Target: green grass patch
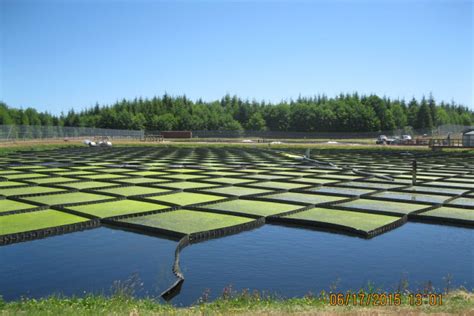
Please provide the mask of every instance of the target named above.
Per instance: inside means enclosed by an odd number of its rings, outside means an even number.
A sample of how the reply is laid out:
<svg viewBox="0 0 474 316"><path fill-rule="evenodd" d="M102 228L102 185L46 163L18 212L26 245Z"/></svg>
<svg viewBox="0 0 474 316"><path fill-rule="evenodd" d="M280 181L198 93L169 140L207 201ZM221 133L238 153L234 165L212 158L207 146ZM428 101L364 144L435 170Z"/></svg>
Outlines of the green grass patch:
<svg viewBox="0 0 474 316"><path fill-rule="evenodd" d="M0 189L0 195L9 196L20 195L33 194L52 193L63 192L67 190L56 188L45 187L39 186L25 186L23 187L19 187L4 189Z"/></svg>
<svg viewBox="0 0 474 316"><path fill-rule="evenodd" d="M58 211L52 210L43 210L39 211L9 215L0 216L0 235L10 234L35 230L83 222L88 220L88 219Z"/></svg>
<svg viewBox="0 0 474 316"><path fill-rule="evenodd" d="M169 190L158 188L151 187L135 186L125 186L127 187L110 188L97 190L98 193L104 192L105 193L109 193L116 194L124 196L132 196L136 195L153 194L168 192Z"/></svg>
<svg viewBox="0 0 474 316"><path fill-rule="evenodd" d="M394 222L400 219L400 217L363 213L339 210L320 208L314 208L309 210L285 216L289 218L300 219L311 221L328 223L341 225L368 232L383 226Z"/></svg>
<svg viewBox="0 0 474 316"><path fill-rule="evenodd" d="M228 215L194 211L188 210L178 210L176 211L168 212L145 216L130 218L121 221L154 227L187 234L210 230L232 226L249 222L254 220L247 218Z"/></svg>
<svg viewBox="0 0 474 316"><path fill-rule="evenodd" d="M57 205L73 203L77 203L97 201L111 199L111 197L97 194L86 193L82 192L72 192L74 193L53 194L37 196L29 197L25 198L25 200L41 203L45 205Z"/></svg>
<svg viewBox="0 0 474 316"><path fill-rule="evenodd" d="M387 201L380 201L364 199L360 199L353 201L339 204L339 206L351 208L376 212L384 212L398 214L408 214L415 211L420 210L427 207L427 205L416 204L410 203L406 203Z"/></svg>
<svg viewBox="0 0 474 316"><path fill-rule="evenodd" d="M266 202L262 201L240 200L234 200L210 205L207 205L206 208L211 209L229 211L245 214L257 215L262 216L267 216L279 214L298 209L300 206L293 205L281 203Z"/></svg>
<svg viewBox="0 0 474 316"><path fill-rule="evenodd" d="M227 194L237 196L254 195L252 194L269 193L273 191L269 190L266 190L253 188L241 187L237 187L231 186L233 187L225 187L219 188L207 189L202 192L216 193Z"/></svg>
<svg viewBox="0 0 474 316"><path fill-rule="evenodd" d="M30 209L37 207L37 206L24 203L6 199L2 199L1 201L0 199L0 213L19 210Z"/></svg>
<svg viewBox="0 0 474 316"><path fill-rule="evenodd" d="M184 192L180 192L178 193L170 194L153 197L147 197L147 199L171 203L182 206L194 204L201 203L211 202L221 200L226 198L223 197L212 195L198 193Z"/></svg>
<svg viewBox="0 0 474 316"><path fill-rule="evenodd" d="M102 218L123 215L145 212L167 208L168 206L159 205L159 204L130 200L121 200L117 201L107 202L77 206L67 207L69 209L83 213L88 214Z"/></svg>
<svg viewBox="0 0 474 316"><path fill-rule="evenodd" d="M290 192L281 193L272 195L265 196L265 198L269 198L284 201L302 202L303 203L312 204L325 203L339 201L345 199L345 197L340 197L324 195L309 194Z"/></svg>
<svg viewBox="0 0 474 316"><path fill-rule="evenodd" d="M451 207L442 207L429 211L418 214L418 216L432 216L441 218L466 220L474 222L474 210L470 209L457 208Z"/></svg>

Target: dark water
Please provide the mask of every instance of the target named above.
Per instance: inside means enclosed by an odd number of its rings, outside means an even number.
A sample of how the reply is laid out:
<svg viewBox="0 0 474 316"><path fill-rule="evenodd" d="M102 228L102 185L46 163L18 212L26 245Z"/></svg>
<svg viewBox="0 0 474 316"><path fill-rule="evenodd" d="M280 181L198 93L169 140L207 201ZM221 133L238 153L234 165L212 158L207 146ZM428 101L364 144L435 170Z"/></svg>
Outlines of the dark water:
<svg viewBox="0 0 474 316"><path fill-rule="evenodd" d="M463 286L469 289L474 287L474 253L472 229L413 223L407 223L402 227L370 240L318 231L297 228L269 225L247 232L190 246L181 252L181 266L186 278L181 293L173 299L173 303L186 305L194 302L209 288L211 298L220 295L224 287L231 285L236 291L246 288L271 292L287 297L304 295L310 292L314 293L334 287L341 291L366 287L369 281L386 290L396 289L401 279L407 279L410 288L415 290L423 287L429 280L437 290L447 286L443 278L451 274L453 287ZM156 296L174 281L171 270L176 242L154 237L105 228L92 230L0 247L0 294L8 301L22 296L39 297L55 293L82 295L84 292L109 293L114 280L127 281L138 275L143 284L133 286L139 296Z"/></svg>

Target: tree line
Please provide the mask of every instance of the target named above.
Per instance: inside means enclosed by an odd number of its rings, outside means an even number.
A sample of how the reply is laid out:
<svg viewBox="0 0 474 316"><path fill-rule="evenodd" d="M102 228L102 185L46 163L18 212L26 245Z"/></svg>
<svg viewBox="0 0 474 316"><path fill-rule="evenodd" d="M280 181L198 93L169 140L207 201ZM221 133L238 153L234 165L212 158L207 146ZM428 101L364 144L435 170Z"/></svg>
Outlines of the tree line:
<svg viewBox="0 0 474 316"><path fill-rule="evenodd" d="M193 101L184 96L171 96L167 94L149 99L137 98L133 100L123 100L111 105L97 105L78 112L71 110L66 114L54 115L47 112L39 112L33 108L19 109L9 107L0 101L0 124L55 126L89 127L157 131L162 130L238 130L314 132L366 132L395 130L409 126L415 129L428 129L445 124L470 125L474 124L474 112L462 105L442 102L438 104L432 96L418 100L414 98L408 101L372 95L354 94L341 94L332 98L322 95L311 97L299 97L295 100L273 103L244 100L236 96L225 95L221 100L206 103L202 100Z"/></svg>

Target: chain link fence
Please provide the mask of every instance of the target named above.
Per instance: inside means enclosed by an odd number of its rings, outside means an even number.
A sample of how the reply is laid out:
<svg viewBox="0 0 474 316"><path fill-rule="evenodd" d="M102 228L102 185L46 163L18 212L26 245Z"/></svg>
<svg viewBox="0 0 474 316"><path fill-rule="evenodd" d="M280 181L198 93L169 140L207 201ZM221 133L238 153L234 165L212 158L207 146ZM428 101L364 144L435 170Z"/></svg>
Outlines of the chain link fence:
<svg viewBox="0 0 474 316"><path fill-rule="evenodd" d="M121 139L138 140L142 139L144 135L144 131L140 130L129 130L109 129L95 128L75 127L53 126L5 125L0 125L0 142L35 140L58 139L88 138L101 137L108 137L111 139Z"/></svg>

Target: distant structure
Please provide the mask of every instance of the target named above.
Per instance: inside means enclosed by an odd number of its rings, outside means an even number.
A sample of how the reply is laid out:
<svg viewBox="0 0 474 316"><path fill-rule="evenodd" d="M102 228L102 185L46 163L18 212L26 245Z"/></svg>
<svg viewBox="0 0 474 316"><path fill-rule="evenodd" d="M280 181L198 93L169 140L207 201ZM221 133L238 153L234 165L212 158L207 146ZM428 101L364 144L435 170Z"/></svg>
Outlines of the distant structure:
<svg viewBox="0 0 474 316"><path fill-rule="evenodd" d="M474 129L469 129L465 131L464 130L462 137L462 143L463 147L474 147Z"/></svg>

